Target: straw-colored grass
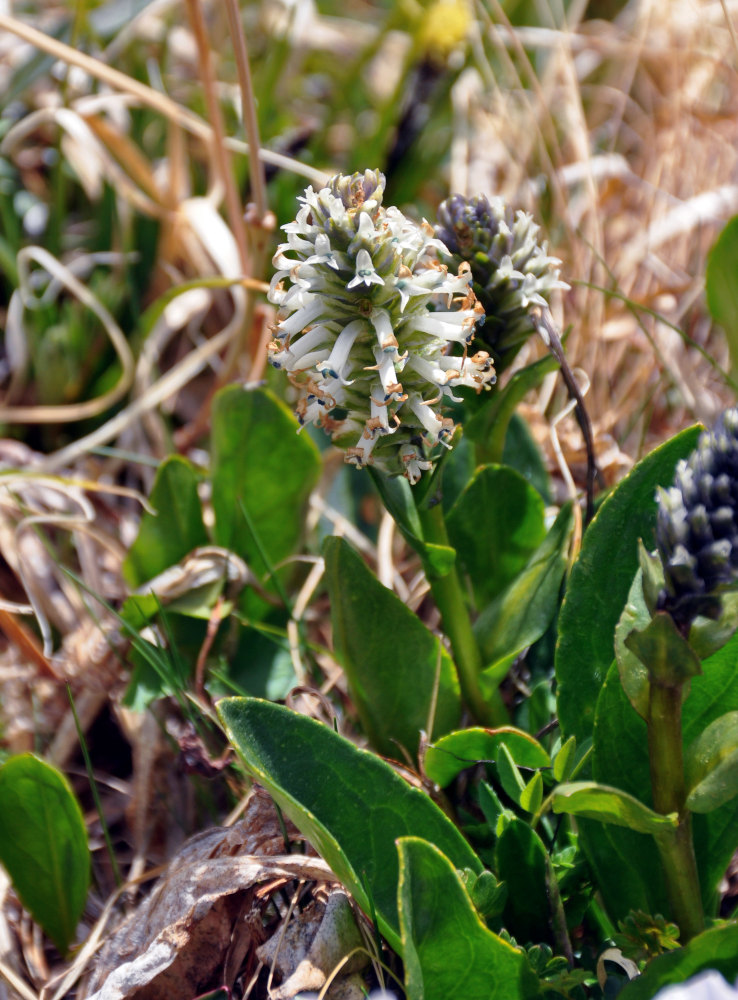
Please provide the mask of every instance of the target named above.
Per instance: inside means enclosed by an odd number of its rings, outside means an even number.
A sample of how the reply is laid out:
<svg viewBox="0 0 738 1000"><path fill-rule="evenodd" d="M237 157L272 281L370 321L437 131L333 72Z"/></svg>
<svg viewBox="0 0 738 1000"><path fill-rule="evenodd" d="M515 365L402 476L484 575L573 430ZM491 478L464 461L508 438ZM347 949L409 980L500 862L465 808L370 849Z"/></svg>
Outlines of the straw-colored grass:
<svg viewBox="0 0 738 1000"><path fill-rule="evenodd" d="M189 833L197 816L187 778L174 770L165 712L151 728L122 709L121 635L108 609L126 594L120 566L138 525L155 464L176 447L200 461L213 391L231 379L262 379L271 312L265 301L275 213L284 215L296 191L339 170L378 166L350 159L372 122L391 117L410 91L419 60L433 57L446 94L436 111L447 134L447 154L434 177L412 181L423 212L448 191L499 194L540 220L572 289L553 304L570 362L586 392L599 463L609 484L644 452L694 420L709 422L734 398L725 336L708 318L703 291L707 254L722 226L738 208L738 3L733 0L629 0L615 20L585 20L586 2L539 3L537 25L511 26L497 0L462 4L467 30L452 51L437 52L422 33L428 16L418 3L382 9L357 1L342 18L319 13L312 4L245 4L198 1L157 0L108 34L88 20L84 4L27 4L0 11L0 95L16 87L27 61L43 53L54 60L20 88L5 111L0 153L35 206L47 206L63 237L52 251L28 215L17 258L4 256L1 424L14 439L0 444L0 497L0 734L5 752L46 749L60 765L72 759L75 734L62 681L71 681L84 730L103 715L129 742L134 763L130 778L100 775L109 822L131 850L120 862L130 883L120 899L130 909L143 868L167 860L174 848L155 783L165 781ZM33 376L35 314L70 302L98 317L95 349L119 358L117 381L63 399L44 399ZM0 997L62 999L85 971L95 947L86 948L73 966L53 956L0 880ZM310 525L326 514L368 554L383 581L421 611L428 586L384 519L376 547L332 509L326 497L335 469L329 457ZM559 420L568 396L554 375L525 404L525 413L554 470L558 453L581 489L586 474L583 441L572 415ZM131 244L136 217L158 222L157 242L132 329L123 329L94 274L101 269L123 283L142 248ZM319 565L304 576L288 641L300 673L299 621L322 643L328 637L324 607L311 603L320 579ZM100 944L122 906L104 860L84 921ZM105 250L84 243L111 190L119 226ZM275 103L275 117L259 139L250 91L249 54L257 101ZM345 687L329 655L317 653L326 675L323 693ZM67 43L53 36L60 18L71 22ZM89 816L94 847L102 844L98 819ZM279 56L280 74L270 80L269 61ZM262 168L281 172L266 188ZM545 348L532 342L521 362Z"/></svg>

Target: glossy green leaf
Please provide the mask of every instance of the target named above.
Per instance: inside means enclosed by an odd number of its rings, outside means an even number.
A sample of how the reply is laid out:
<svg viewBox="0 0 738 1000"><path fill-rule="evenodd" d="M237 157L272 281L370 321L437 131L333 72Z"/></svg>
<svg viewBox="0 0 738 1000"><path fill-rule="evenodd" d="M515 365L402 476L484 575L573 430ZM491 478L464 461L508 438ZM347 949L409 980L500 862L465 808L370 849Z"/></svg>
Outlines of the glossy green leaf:
<svg viewBox="0 0 738 1000"><path fill-rule="evenodd" d="M668 486L673 479L676 463L694 450L701 428L693 427L681 433L643 459L605 500L585 533L581 550L568 581L566 594L559 618L559 639L556 652L557 700L559 718L564 736L575 735L580 742L592 735L597 699L613 658L613 636L638 568L638 539L642 538L647 548L653 548L656 511L655 495L657 486Z"/></svg>
<svg viewBox="0 0 738 1000"><path fill-rule="evenodd" d="M738 711L731 711L717 718L702 732L690 746L685 755L685 778L688 791L687 808L694 812L703 813L709 812L727 802L738 794Z"/></svg>
<svg viewBox="0 0 738 1000"><path fill-rule="evenodd" d="M659 956L650 961L643 974L627 985L619 995L620 1000L652 1000L661 989L672 984L680 984L701 972L710 969L720 972L731 985L738 977L738 924L732 923L705 931L689 942L686 946Z"/></svg>
<svg viewBox="0 0 738 1000"><path fill-rule="evenodd" d="M524 954L487 929L477 913L452 862L434 844L415 837L404 837L397 842L400 859L399 907L408 1000L521 1000L538 995L538 982Z"/></svg>
<svg viewBox="0 0 738 1000"><path fill-rule="evenodd" d="M65 777L55 768L30 753L12 757L0 768L0 858L23 904L61 952L65 953L75 936L77 924L84 908L90 880L90 856L85 825L79 805Z"/></svg>
<svg viewBox="0 0 738 1000"><path fill-rule="evenodd" d="M521 943L550 939L550 908L546 883L547 868L545 847L537 833L523 819L515 818L505 826L498 839L495 850L495 862L498 876L508 887L507 901L503 913L503 926Z"/></svg>
<svg viewBox="0 0 738 1000"><path fill-rule="evenodd" d="M560 589L567 563L567 549L573 522L571 505L567 504L560 512L548 533L523 570L502 594L483 610L473 628L487 665L481 677L483 691L486 683L495 689L514 659L543 635L556 614L559 604Z"/></svg>
<svg viewBox="0 0 738 1000"><path fill-rule="evenodd" d="M527 812L533 814L537 813L542 803L543 797L543 780L542 773L538 770L526 785L520 795L520 806Z"/></svg>
<svg viewBox="0 0 738 1000"><path fill-rule="evenodd" d="M738 272L738 216L734 216L726 224L712 248L708 256L706 272L706 297L709 310L714 320L723 327L728 343L733 373L738 372L738 283L736 279Z"/></svg>
<svg viewBox="0 0 738 1000"><path fill-rule="evenodd" d="M470 577L478 606L483 606L501 593L523 569L545 536L543 500L538 492L518 473L508 467L488 465L479 469L459 497L446 518L449 537L461 563Z"/></svg>
<svg viewBox="0 0 738 1000"><path fill-rule="evenodd" d="M177 563L194 549L208 544L208 536L203 522L201 502L197 490L199 477L191 463L179 456L172 456L159 465L149 500L157 513L143 512L138 534L123 563L124 576L131 587L138 587Z"/></svg>
<svg viewBox="0 0 738 1000"><path fill-rule="evenodd" d="M424 769L428 779L444 788L463 770L481 762L496 763L499 753L500 744L504 742L516 763L521 766L533 768L550 766L550 759L547 752L533 736L512 727L503 727L493 730L475 727L451 733L437 740L427 748L424 763Z"/></svg>
<svg viewBox="0 0 738 1000"><path fill-rule="evenodd" d="M491 830L495 835L499 835L506 824L515 817L515 813L511 810L504 807L492 786L483 780L479 785L478 792L479 805Z"/></svg>
<svg viewBox="0 0 738 1000"><path fill-rule="evenodd" d="M688 642L679 632L671 615L664 612L657 612L643 630L634 630L624 639L624 644L647 668L651 682L670 687L678 687L701 672L701 664Z"/></svg>
<svg viewBox="0 0 738 1000"><path fill-rule="evenodd" d="M632 908L667 915L669 911L659 858L654 843L625 829L614 831L603 825L583 820L580 824L580 840L597 880L611 919L623 919ZM593 756L593 775L598 782L618 787L651 807L650 782L646 724L635 712L623 692L617 670L613 665L598 701ZM683 737L685 747L689 747L712 722L727 712L738 711L738 636L734 636L725 647L702 663L703 673L691 680L689 695L683 703ZM717 903L716 889L735 850L738 821L738 798L733 798L712 812L694 815L692 819L693 836L703 901L708 915L714 913Z"/></svg>
<svg viewBox="0 0 738 1000"><path fill-rule="evenodd" d="M326 578L330 599L335 650L344 668L354 702L365 731L376 749L386 756L398 757L403 746L413 759L417 754L420 732L427 729L438 674L437 695L432 734L443 735L458 723L461 710L459 682L453 662L439 641L398 597L380 583L360 557L345 540L334 536L326 539L323 548Z"/></svg>
<svg viewBox="0 0 738 1000"><path fill-rule="evenodd" d="M565 741L552 759L552 769L554 778L558 782L562 782L569 779L574 768L577 747L576 738L572 736Z"/></svg>
<svg viewBox="0 0 738 1000"><path fill-rule="evenodd" d="M552 503L550 479L542 452L535 440L527 421L517 412L513 412L506 433L502 459L502 464L509 466L519 472L540 494L546 504Z"/></svg>
<svg viewBox="0 0 738 1000"><path fill-rule="evenodd" d="M514 803L521 805L521 796L525 788L525 783L505 742L501 742L497 758L497 774L503 789Z"/></svg>
<svg viewBox="0 0 738 1000"><path fill-rule="evenodd" d="M401 950L397 905L398 864L395 840L405 836L421 836L436 845L456 868L480 872L483 865L458 830L425 793L407 784L388 764L374 754L358 748L326 726L272 703L248 697L221 700L217 707L227 733L253 777L271 793L276 802L314 846L368 914L376 912L380 929L394 949Z"/></svg>
<svg viewBox="0 0 738 1000"><path fill-rule="evenodd" d="M580 816L627 828L638 833L655 835L664 830L677 828L677 814L662 815L649 808L634 797L616 788L588 781L561 784L555 788L552 794L552 805L554 812Z"/></svg>
<svg viewBox="0 0 738 1000"><path fill-rule="evenodd" d="M261 577L295 551L302 529L304 505L320 474L320 460L317 448L306 434L297 434L298 425L288 408L264 389L249 390L233 385L218 391L213 403L212 432L212 501L215 514L215 539L217 543L236 552Z"/></svg>

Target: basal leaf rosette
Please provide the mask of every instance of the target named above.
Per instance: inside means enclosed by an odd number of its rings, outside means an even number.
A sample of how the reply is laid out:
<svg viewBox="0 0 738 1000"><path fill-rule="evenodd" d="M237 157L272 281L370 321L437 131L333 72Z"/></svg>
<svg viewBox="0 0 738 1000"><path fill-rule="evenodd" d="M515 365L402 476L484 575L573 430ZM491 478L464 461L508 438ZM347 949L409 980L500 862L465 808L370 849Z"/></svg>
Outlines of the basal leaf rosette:
<svg viewBox="0 0 738 1000"><path fill-rule="evenodd" d="M435 235L449 248L450 256L443 259L454 265L468 261L472 272L473 288L487 315L478 333L479 342L490 352L499 374L508 367L525 341L535 330L531 315L531 306L545 306L549 296L556 289L566 290L570 287L559 278L559 259L548 255L546 242L538 242L539 228L530 214L520 211L515 212L500 197L488 199L484 194L469 198L456 194L445 200L439 208Z"/></svg>
<svg viewBox="0 0 738 1000"><path fill-rule="evenodd" d="M716 619L721 611L720 592L738 583L738 407L725 412L714 430L702 433L694 452L677 466L673 485L667 489L660 489L657 498L659 507L656 533L657 549L664 567L665 585L659 600L660 608L671 614L678 626L688 627L699 614Z"/></svg>
<svg viewBox="0 0 738 1000"><path fill-rule="evenodd" d="M299 421L322 427L345 452L345 460L359 468L371 464L389 474L403 474L413 483L432 466L436 445L449 445L455 424L441 411L445 396L454 399L453 388L466 385L480 391L496 380L488 352L468 353L476 327L485 314L470 287L470 268L463 264L455 275L437 257L448 252L427 223L418 224L393 207L382 206L385 179L379 170L349 176L337 175L320 191L307 187L295 221L283 226L288 241L279 246L273 261L277 269L270 290L269 300L279 307L269 355L272 365L285 370L298 393L296 410Z"/></svg>

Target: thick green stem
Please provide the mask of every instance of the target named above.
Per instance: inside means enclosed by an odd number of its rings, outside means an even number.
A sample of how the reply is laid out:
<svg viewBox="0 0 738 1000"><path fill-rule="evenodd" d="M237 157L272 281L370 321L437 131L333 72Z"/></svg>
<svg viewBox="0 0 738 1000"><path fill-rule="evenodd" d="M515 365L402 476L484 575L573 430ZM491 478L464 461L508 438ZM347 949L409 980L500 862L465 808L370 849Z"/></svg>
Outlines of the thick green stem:
<svg viewBox="0 0 738 1000"><path fill-rule="evenodd" d="M480 687L480 678L483 662L471 625L463 590L456 567L443 576L429 575L429 582L432 594L442 617L443 627L451 644L454 660L458 671L462 695L468 707L479 723L493 727L507 724L509 720L508 712L498 690L490 697L485 698ZM425 542L445 546L449 545L441 504L437 504L428 508L418 508Z"/></svg>
<svg viewBox="0 0 738 1000"><path fill-rule="evenodd" d="M705 929L701 895L691 832L691 816L685 805L685 789L683 759L681 717L682 691L680 686L674 687L663 686L652 681L650 691L648 730L651 779L654 808L662 814L676 813L679 819L677 829L656 838L664 869L667 889L673 918L680 928L682 943L685 943Z"/></svg>

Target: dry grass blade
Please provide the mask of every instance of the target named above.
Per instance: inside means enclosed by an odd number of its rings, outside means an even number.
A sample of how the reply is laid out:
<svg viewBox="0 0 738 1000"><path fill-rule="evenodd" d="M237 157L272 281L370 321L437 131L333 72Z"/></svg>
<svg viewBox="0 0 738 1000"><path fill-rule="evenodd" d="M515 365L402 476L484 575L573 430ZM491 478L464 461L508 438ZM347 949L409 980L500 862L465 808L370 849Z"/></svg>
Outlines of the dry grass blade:
<svg viewBox="0 0 738 1000"><path fill-rule="evenodd" d="M71 66L76 66L120 92L130 94L143 105L152 109L207 142L212 142L213 130L199 117L173 100L116 69L79 51L25 23L4 13L0 13L0 30L5 30ZM326 178L326 174L285 155L262 149L258 153L270 165L293 171L315 183L322 184ZM236 152L248 155L249 149L247 144L229 137L225 141L228 148Z"/></svg>

